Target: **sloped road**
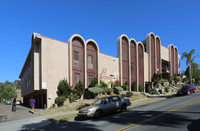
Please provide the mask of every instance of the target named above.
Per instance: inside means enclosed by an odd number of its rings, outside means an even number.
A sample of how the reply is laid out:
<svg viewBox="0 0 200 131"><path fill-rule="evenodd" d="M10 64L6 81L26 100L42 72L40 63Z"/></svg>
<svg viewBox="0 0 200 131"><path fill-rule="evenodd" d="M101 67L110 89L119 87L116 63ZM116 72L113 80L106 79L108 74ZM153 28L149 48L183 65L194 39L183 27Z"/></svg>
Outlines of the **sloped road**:
<svg viewBox="0 0 200 131"><path fill-rule="evenodd" d="M56 130L83 131L87 130L96 131L116 131L114 130L122 131L126 130L141 131L186 131L196 131L200 130L200 92L186 96L175 97L154 103L138 107L133 108L128 110L128 112L122 113L113 114L102 118L93 120L93 119L82 121L64 121L61 123L50 125L42 128L39 130L44 130L51 131Z"/></svg>

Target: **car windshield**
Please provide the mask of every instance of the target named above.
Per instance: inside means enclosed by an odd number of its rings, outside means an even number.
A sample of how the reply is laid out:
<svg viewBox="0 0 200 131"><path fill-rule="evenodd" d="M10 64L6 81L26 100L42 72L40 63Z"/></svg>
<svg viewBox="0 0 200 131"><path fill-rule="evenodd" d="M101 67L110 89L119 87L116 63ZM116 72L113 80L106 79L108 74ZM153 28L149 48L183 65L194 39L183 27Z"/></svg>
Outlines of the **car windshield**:
<svg viewBox="0 0 200 131"><path fill-rule="evenodd" d="M97 99L94 103L94 105L101 104L103 100L104 99Z"/></svg>
<svg viewBox="0 0 200 131"><path fill-rule="evenodd" d="M188 88L188 86L184 86L180 89L183 90L187 90Z"/></svg>

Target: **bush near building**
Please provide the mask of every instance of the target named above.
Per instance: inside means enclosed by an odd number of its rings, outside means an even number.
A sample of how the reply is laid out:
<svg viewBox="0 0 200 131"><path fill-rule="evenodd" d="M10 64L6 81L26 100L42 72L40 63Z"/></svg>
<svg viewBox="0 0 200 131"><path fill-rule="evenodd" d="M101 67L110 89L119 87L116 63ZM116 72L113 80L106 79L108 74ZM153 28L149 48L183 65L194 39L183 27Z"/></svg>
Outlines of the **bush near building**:
<svg viewBox="0 0 200 131"><path fill-rule="evenodd" d="M133 91L137 91L137 82L135 81L131 83L131 90Z"/></svg>
<svg viewBox="0 0 200 131"><path fill-rule="evenodd" d="M154 88L148 93L152 94L150 95L157 94L157 90Z"/></svg>
<svg viewBox="0 0 200 131"><path fill-rule="evenodd" d="M165 89L164 89L166 93L168 93L170 89L170 87L165 87Z"/></svg>
<svg viewBox="0 0 200 131"><path fill-rule="evenodd" d="M58 96L66 96L64 97L68 98L72 91L72 87L69 86L71 85L69 85L67 80L63 79L65 80L61 80L59 83L58 88Z"/></svg>
<svg viewBox="0 0 200 131"><path fill-rule="evenodd" d="M122 92L121 96L122 98L126 97L130 97L129 98L133 95L133 93L129 91L124 94Z"/></svg>
<svg viewBox="0 0 200 131"><path fill-rule="evenodd" d="M93 95L95 97L100 95L98 94L100 94L104 91L103 88L102 89L100 84L98 84L94 87L92 87L88 89L89 91L89 92L93 93L89 95Z"/></svg>
<svg viewBox="0 0 200 131"><path fill-rule="evenodd" d="M116 82L111 81L107 83L110 84L111 84L111 88L114 88L116 84L114 83Z"/></svg>
<svg viewBox="0 0 200 131"><path fill-rule="evenodd" d="M58 88L58 96L55 100L55 102L58 106L62 106L64 102L62 101L67 99L60 99L64 97L66 97L64 98L69 98L69 102L71 103L75 101L76 100L80 99L84 93L85 92L85 88L81 81L80 81L77 83L76 84L73 90L68 83L67 80L63 79L65 80L61 80L59 83ZM61 97L62 95L63 97Z"/></svg>
<svg viewBox="0 0 200 131"><path fill-rule="evenodd" d="M121 86L123 89L123 90L127 90L128 89L128 85L125 85L125 84Z"/></svg>
<svg viewBox="0 0 200 131"><path fill-rule="evenodd" d="M114 93L116 94L120 94L123 90L123 88L119 86L115 86L114 89Z"/></svg>
<svg viewBox="0 0 200 131"><path fill-rule="evenodd" d="M116 80L115 83L116 86L121 86L121 82L118 80Z"/></svg>
<svg viewBox="0 0 200 131"><path fill-rule="evenodd" d="M66 101L66 97L64 96L58 96L57 98L56 96L55 102L59 108L60 107L63 106L64 102Z"/></svg>
<svg viewBox="0 0 200 131"><path fill-rule="evenodd" d="M140 92L144 92L144 86L140 85L139 86L139 90Z"/></svg>
<svg viewBox="0 0 200 131"><path fill-rule="evenodd" d="M89 87L94 87L98 84L98 80L97 77L93 77L91 81L91 85L90 83Z"/></svg>
<svg viewBox="0 0 200 131"><path fill-rule="evenodd" d="M107 95L111 95L114 90L111 88L106 88L106 93Z"/></svg>
<svg viewBox="0 0 200 131"><path fill-rule="evenodd" d="M100 83L102 87L107 88L108 86L106 83L101 80L100 79Z"/></svg>

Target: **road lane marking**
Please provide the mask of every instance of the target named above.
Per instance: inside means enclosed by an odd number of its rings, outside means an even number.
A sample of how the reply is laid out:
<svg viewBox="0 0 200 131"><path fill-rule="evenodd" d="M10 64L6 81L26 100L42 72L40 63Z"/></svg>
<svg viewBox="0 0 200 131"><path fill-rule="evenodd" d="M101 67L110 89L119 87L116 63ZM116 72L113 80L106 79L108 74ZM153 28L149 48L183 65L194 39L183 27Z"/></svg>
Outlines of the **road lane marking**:
<svg viewBox="0 0 200 131"><path fill-rule="evenodd" d="M196 100L187 104L183 105L180 106L167 111L161 114L157 115L153 117L140 122L138 122L138 123L127 126L116 131L125 131L130 129L141 125L150 121L152 121L165 115L178 110L191 105L195 103L200 102L200 99L199 99L197 100Z"/></svg>

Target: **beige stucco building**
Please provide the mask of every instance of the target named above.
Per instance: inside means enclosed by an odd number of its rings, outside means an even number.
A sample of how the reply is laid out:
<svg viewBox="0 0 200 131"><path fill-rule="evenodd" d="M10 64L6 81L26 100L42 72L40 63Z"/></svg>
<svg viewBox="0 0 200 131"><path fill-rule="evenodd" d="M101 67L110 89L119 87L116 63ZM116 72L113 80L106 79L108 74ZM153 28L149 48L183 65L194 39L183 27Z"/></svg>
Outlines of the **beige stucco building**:
<svg viewBox="0 0 200 131"><path fill-rule="evenodd" d="M91 39L85 40L82 36L75 34L69 38L67 43L46 37L36 33L33 33L32 37L31 48L28 55L19 77L21 78L22 84L22 90L21 94L24 99L24 103L28 105L30 97L34 97L36 100L36 107L41 108L47 108L54 104L54 101L57 96L57 88L60 80L66 79L73 88L80 79L87 89L93 77L97 77L99 82L101 80L106 83L113 81L120 80L122 84L127 81L129 85L129 90L131 90L131 83L136 81L138 86L140 85L144 86L151 81L153 74L157 73L157 74L161 73L165 74L165 77L169 79L172 75L180 73L180 54L179 56L177 47L172 44L167 47L162 46L159 36L155 36L153 33L149 33L144 41L140 42L136 42L136 40L132 38L129 39L127 35L121 35L117 40L118 56L116 57L105 54L99 52L99 47L95 40Z"/></svg>

